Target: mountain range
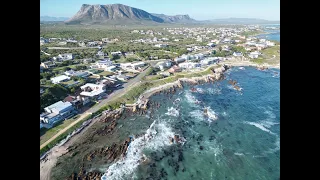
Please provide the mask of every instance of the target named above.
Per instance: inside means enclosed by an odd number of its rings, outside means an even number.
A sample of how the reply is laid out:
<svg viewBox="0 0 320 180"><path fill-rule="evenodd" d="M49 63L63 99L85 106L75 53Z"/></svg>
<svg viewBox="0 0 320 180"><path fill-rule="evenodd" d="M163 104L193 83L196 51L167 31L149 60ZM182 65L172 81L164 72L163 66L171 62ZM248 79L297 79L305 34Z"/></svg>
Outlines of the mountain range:
<svg viewBox="0 0 320 180"><path fill-rule="evenodd" d="M188 15L175 15L171 16L163 14L150 13L140 9L121 4L94 5L83 4L80 9L73 17L69 18L58 18L46 16L41 16L39 21L63 21L67 24L111 24L115 25L144 24L161 24L165 23L182 24L240 24L266 24L279 23L279 21L270 21L261 19L241 18L215 19L211 20L199 21L193 19Z"/></svg>
<svg viewBox="0 0 320 180"><path fill-rule="evenodd" d="M40 21L65 21L69 19L68 17L58 17L44 16L40 16Z"/></svg>

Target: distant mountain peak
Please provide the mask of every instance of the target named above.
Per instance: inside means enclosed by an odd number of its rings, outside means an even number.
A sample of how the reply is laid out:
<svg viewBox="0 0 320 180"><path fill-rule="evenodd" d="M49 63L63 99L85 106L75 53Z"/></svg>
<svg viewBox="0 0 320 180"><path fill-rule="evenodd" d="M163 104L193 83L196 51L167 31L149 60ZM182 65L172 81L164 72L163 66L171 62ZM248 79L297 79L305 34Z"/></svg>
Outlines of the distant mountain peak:
<svg viewBox="0 0 320 180"><path fill-rule="evenodd" d="M195 21L188 16L190 15L183 15L169 16L162 14L158 15L149 13L143 10L125 5L117 3L118 4L109 4L105 5L95 4L96 5L83 4L80 9L73 17L66 21L67 24L80 23L88 24L95 23L107 23L111 24L115 23L117 24L137 22L148 22L161 23L168 22L173 23L182 22Z"/></svg>

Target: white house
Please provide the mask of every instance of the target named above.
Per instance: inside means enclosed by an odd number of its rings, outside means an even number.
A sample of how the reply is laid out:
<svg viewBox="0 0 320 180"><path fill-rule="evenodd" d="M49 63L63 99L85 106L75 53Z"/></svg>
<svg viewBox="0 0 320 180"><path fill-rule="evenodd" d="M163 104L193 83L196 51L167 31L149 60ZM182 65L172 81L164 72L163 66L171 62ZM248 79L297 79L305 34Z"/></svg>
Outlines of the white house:
<svg viewBox="0 0 320 180"><path fill-rule="evenodd" d="M155 66L155 67L160 69L162 71L167 68L170 68L172 64L171 61L167 60L166 61L160 62L158 62Z"/></svg>
<svg viewBox="0 0 320 180"><path fill-rule="evenodd" d="M57 84L64 81L70 80L70 77L69 77L65 75L61 75L56 77L51 78L51 80L53 84Z"/></svg>
<svg viewBox="0 0 320 180"><path fill-rule="evenodd" d="M115 78L119 79L117 80L126 81L129 79L126 75L120 74Z"/></svg>
<svg viewBox="0 0 320 180"><path fill-rule="evenodd" d="M187 62L183 62L185 63L180 63L178 66L183 69L191 69L199 67L201 67L201 64L199 63Z"/></svg>
<svg viewBox="0 0 320 180"><path fill-rule="evenodd" d="M145 66L147 64L144 62L134 62L136 63L132 63L132 67L133 69L137 69Z"/></svg>
<svg viewBox="0 0 320 180"><path fill-rule="evenodd" d="M146 65L146 63L144 62L138 62L134 63L121 63L120 66L122 69L134 69L134 70L142 67Z"/></svg>
<svg viewBox="0 0 320 180"><path fill-rule="evenodd" d="M52 124L56 122L64 119L75 114L73 113L74 109L74 108L70 102L65 102L59 101L43 109L46 111L40 115L40 122Z"/></svg>
<svg viewBox="0 0 320 180"><path fill-rule="evenodd" d="M195 58L200 60L204 58L204 55L201 53L193 55L195 56Z"/></svg>
<svg viewBox="0 0 320 180"><path fill-rule="evenodd" d="M216 45L213 43L208 43L207 46L211 47L215 47Z"/></svg>
<svg viewBox="0 0 320 180"><path fill-rule="evenodd" d="M96 84L88 83L80 87L82 89L80 90L84 90L80 93L81 96L92 97L90 98L94 97L97 97L103 94L106 90L106 89L105 85L99 84L100 85Z"/></svg>
<svg viewBox="0 0 320 180"><path fill-rule="evenodd" d="M68 53L64 54L59 54L57 57L53 57L54 60L58 60L58 61L62 60L63 61L68 60L72 60L73 59L73 55L71 53Z"/></svg>
<svg viewBox="0 0 320 180"><path fill-rule="evenodd" d="M275 46L275 43L270 41L266 41L266 45L269 46Z"/></svg>
<svg viewBox="0 0 320 180"><path fill-rule="evenodd" d="M204 65L209 65L214 63L218 61L220 59L217 57L209 57L211 58L207 58L200 61L201 64Z"/></svg>
<svg viewBox="0 0 320 180"><path fill-rule="evenodd" d="M241 52L235 52L234 51L233 56L238 57L239 57L243 56Z"/></svg>
<svg viewBox="0 0 320 180"><path fill-rule="evenodd" d="M105 53L104 55L104 52L100 51L98 51L96 55L96 56L100 57L100 56L104 57Z"/></svg>
<svg viewBox="0 0 320 180"><path fill-rule="evenodd" d="M256 51L255 52L251 52L249 55L250 58L258 58L258 57L260 54L260 52Z"/></svg>
<svg viewBox="0 0 320 180"><path fill-rule="evenodd" d="M65 75L70 76L71 76L75 73L77 72L75 71L71 69L72 70L66 71L64 73Z"/></svg>
<svg viewBox="0 0 320 180"><path fill-rule="evenodd" d="M116 70L116 66L112 65L107 67L106 66L105 71L109 71L112 72Z"/></svg>
<svg viewBox="0 0 320 180"><path fill-rule="evenodd" d="M108 66L112 66L113 64L113 62L109 59L103 59L105 60L101 60L94 64L95 65L89 66L92 68L107 68Z"/></svg>
<svg viewBox="0 0 320 180"><path fill-rule="evenodd" d="M167 45L165 44L156 44L155 47L164 48L162 47L167 47Z"/></svg>
<svg viewBox="0 0 320 180"><path fill-rule="evenodd" d="M121 56L123 54L119 51L115 52L111 52L111 55L115 56L113 55L117 55Z"/></svg>

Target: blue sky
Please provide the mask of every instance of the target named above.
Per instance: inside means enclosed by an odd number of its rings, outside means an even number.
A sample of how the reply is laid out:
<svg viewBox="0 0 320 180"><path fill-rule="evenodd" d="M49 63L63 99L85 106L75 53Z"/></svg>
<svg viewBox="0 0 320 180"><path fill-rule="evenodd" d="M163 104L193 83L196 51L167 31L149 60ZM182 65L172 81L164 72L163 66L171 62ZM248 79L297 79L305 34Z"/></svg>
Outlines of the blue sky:
<svg viewBox="0 0 320 180"><path fill-rule="evenodd" d="M44 15L59 17L72 17L80 8L82 4L113 4L118 3L141 9L151 13L162 13L168 15L187 14L191 17L197 20L203 20L234 17L239 18L257 18L269 20L280 20L280 0L40 0L40 16L46 16Z"/></svg>

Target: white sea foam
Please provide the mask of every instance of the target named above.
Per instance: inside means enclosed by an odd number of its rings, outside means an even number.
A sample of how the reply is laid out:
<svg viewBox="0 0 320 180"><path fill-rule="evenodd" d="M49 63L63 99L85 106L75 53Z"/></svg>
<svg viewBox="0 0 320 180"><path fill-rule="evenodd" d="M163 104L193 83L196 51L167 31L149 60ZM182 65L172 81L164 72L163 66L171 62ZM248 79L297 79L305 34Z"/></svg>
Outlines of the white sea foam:
<svg viewBox="0 0 320 180"><path fill-rule="evenodd" d="M215 114L215 110L214 112L210 107L206 107L207 109L208 120L210 121L210 122L218 119L218 117L216 113Z"/></svg>
<svg viewBox="0 0 320 180"><path fill-rule="evenodd" d="M276 139L276 140L274 144L276 147L272 149L270 149L267 151L265 152L268 153L273 153L280 150L280 138L277 134Z"/></svg>
<svg viewBox="0 0 320 180"><path fill-rule="evenodd" d="M270 119L275 119L276 117L275 113L274 113L270 110L265 110L264 113L268 115ZM270 108L269 107L269 109L270 109Z"/></svg>
<svg viewBox="0 0 320 180"><path fill-rule="evenodd" d="M239 153L235 152L234 155L241 156L245 155L243 153Z"/></svg>
<svg viewBox="0 0 320 180"><path fill-rule="evenodd" d="M166 123L162 122L158 122L154 121L146 132L144 136L139 137L130 143L129 147L128 147L126 156L122 159L115 163L110 166L109 167L104 175L105 178L109 180L113 180L128 179L124 176L134 173L144 155L143 150L147 149L154 150L158 150L166 146L170 145L169 137L173 137L174 133L170 127Z"/></svg>
<svg viewBox="0 0 320 180"><path fill-rule="evenodd" d="M168 106L168 112L164 114L171 116L178 117L179 116L179 112L176 108L172 107L169 108Z"/></svg>
<svg viewBox="0 0 320 180"><path fill-rule="evenodd" d="M204 115L204 112L200 110L195 110L193 111L192 111L188 114L192 115L190 116L199 121L204 121L205 119L203 113Z"/></svg>
<svg viewBox="0 0 320 180"><path fill-rule="evenodd" d="M260 129L273 135L275 135L275 133L274 133L262 125L261 123L253 122L244 121L245 124L249 124L254 126Z"/></svg>
<svg viewBox="0 0 320 180"><path fill-rule="evenodd" d="M208 88L207 91L209 94L221 94L221 88L215 87L213 88Z"/></svg>
<svg viewBox="0 0 320 180"><path fill-rule="evenodd" d="M259 123L263 126L267 128L269 128L274 125L281 124L276 122L270 121L265 121L267 120L263 121L259 121Z"/></svg>
<svg viewBox="0 0 320 180"><path fill-rule="evenodd" d="M204 90L201 88L196 88L197 92L202 93L204 93Z"/></svg>
<svg viewBox="0 0 320 180"><path fill-rule="evenodd" d="M188 103L196 105L196 103L200 103L201 102L197 100L190 92L186 92L185 95L186 99Z"/></svg>

